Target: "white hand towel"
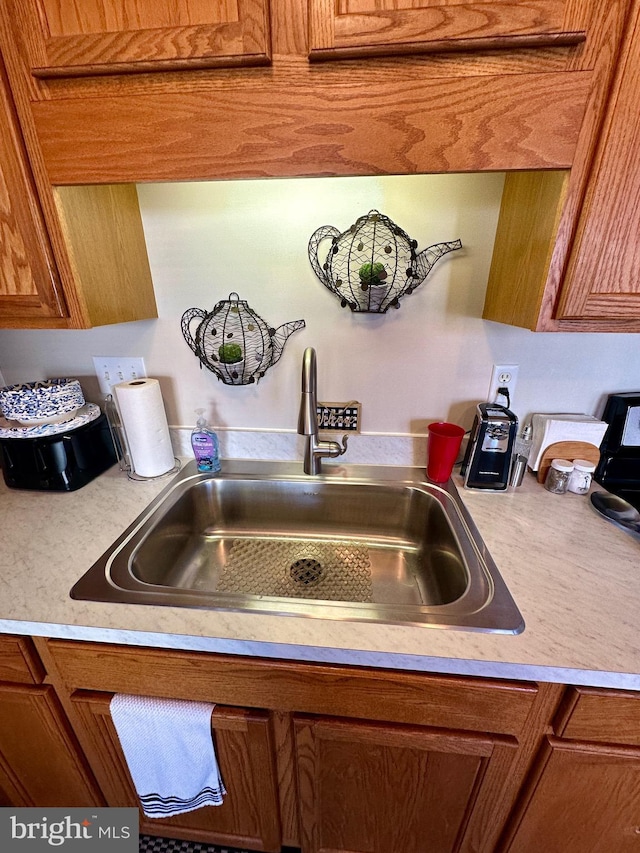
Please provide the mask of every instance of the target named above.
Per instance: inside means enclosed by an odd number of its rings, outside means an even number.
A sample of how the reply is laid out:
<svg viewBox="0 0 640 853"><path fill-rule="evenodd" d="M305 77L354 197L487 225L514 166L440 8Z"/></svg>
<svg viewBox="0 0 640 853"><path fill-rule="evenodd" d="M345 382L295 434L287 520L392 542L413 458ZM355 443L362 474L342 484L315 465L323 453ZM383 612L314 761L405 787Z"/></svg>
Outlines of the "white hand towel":
<svg viewBox="0 0 640 853"><path fill-rule="evenodd" d="M219 771L212 738L211 717L214 705L210 703L180 700L168 700L122 694L115 694L110 703L111 715L145 816L158 818L185 813L207 805L222 805L225 790Z"/></svg>

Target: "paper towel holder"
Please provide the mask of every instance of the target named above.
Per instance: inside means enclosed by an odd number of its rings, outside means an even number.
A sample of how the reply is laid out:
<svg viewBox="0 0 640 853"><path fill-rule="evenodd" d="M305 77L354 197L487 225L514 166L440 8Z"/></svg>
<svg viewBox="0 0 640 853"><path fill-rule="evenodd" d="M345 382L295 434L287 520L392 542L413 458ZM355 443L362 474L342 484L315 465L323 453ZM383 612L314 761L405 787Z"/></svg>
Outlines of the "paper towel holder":
<svg viewBox="0 0 640 853"><path fill-rule="evenodd" d="M175 465L167 471L161 474L153 476L144 476L136 473L133 467L127 441L126 435L113 394L105 396L104 409L114 446L119 467L121 471L125 472L130 480L141 482L145 482L157 480L176 474L181 470L182 464L180 460L174 456Z"/></svg>

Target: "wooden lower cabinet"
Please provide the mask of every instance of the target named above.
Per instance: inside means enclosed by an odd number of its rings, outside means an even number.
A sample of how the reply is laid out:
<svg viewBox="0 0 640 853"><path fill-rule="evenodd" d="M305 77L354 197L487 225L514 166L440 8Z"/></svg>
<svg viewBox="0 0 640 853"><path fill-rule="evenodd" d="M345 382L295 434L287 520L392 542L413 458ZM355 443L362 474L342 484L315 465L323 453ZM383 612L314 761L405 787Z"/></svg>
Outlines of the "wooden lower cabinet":
<svg viewBox="0 0 640 853"><path fill-rule="evenodd" d="M135 805L137 799L109 713L110 697L119 693L214 702L213 737L227 793L223 807L207 807L170 820L141 820L141 831L270 852L292 847L313 853L492 853L527 773L565 690L560 686L326 664L319 664L202 653L51 640L37 642L42 660L61 696L67 696L65 707L109 805Z"/></svg>
<svg viewBox="0 0 640 853"><path fill-rule="evenodd" d="M212 734L218 761L227 793L222 806L209 806L181 815L162 819L148 818L140 811L140 831L154 835L230 845L275 853L281 849L281 836L270 718L268 712L216 706L212 716ZM95 693L78 691L72 697L86 737L91 743L89 759L110 807L139 806L138 800L109 710L112 694Z"/></svg>
<svg viewBox="0 0 640 853"><path fill-rule="evenodd" d="M0 806L31 807L69 807L104 806L104 800L84 756L80 745L53 686L45 684L46 672L30 638L0 634Z"/></svg>
<svg viewBox="0 0 640 853"><path fill-rule="evenodd" d="M640 749L569 742L550 738L545 746L536 772L528 787L528 793L521 807L516 826L510 840L503 849L507 853L634 853L640 848Z"/></svg>
<svg viewBox="0 0 640 853"><path fill-rule="evenodd" d="M87 765L74 735L52 687L1 683L0 688L0 804L21 807L83 807L104 805L104 801Z"/></svg>
<svg viewBox="0 0 640 853"><path fill-rule="evenodd" d="M224 804L165 819L140 818L143 833L276 853L289 846L306 853L631 853L640 843L640 693L511 681L124 646L0 636L0 806L138 806L138 800L110 713L110 700L116 692L213 702L212 736L227 793Z"/></svg>
<svg viewBox="0 0 640 853"><path fill-rule="evenodd" d="M295 716L296 751L302 848L305 853L354 853L447 853L463 849L465 830L474 811L487 803L488 791L502 778L513 757L515 743L501 743L499 739L469 733L441 731L417 727L386 725L338 719Z"/></svg>
<svg viewBox="0 0 640 853"><path fill-rule="evenodd" d="M143 833L277 853L284 847L300 847L303 853L634 853L640 843L640 692L465 677L212 654L0 635L0 806L138 806L138 800L109 711L114 692L213 702L212 736L227 794L223 805L163 819L140 818Z"/></svg>
<svg viewBox="0 0 640 853"><path fill-rule="evenodd" d="M552 733L545 740L508 826L500 853L587 853L630 853L640 850L640 693L579 687L569 687L552 722Z"/></svg>

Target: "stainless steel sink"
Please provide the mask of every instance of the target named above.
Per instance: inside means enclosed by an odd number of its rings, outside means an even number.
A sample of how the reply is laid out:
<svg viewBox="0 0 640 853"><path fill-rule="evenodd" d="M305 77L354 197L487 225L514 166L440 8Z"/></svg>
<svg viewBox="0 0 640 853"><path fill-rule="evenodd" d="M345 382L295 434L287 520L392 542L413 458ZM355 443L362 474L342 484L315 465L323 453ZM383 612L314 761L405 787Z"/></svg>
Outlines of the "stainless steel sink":
<svg viewBox="0 0 640 853"><path fill-rule="evenodd" d="M227 462L221 476L199 475L191 462L72 589L71 596L78 599L245 611L345 620L428 625L519 634L524 629L523 619L452 483L442 488L418 477L415 469L386 467L338 466L317 477L304 476L294 463Z"/></svg>

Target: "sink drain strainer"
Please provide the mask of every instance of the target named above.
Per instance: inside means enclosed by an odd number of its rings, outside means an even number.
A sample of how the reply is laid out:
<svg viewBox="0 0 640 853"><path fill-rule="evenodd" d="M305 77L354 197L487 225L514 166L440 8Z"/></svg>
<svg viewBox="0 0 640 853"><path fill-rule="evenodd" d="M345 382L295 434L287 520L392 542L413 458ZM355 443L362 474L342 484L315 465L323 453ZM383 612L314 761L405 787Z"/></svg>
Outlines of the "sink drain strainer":
<svg viewBox="0 0 640 853"><path fill-rule="evenodd" d="M321 563L314 559L307 558L303 558L295 561L290 567L289 572L292 579L297 583L309 586L317 583L321 580L323 572L323 568Z"/></svg>
<svg viewBox="0 0 640 853"><path fill-rule="evenodd" d="M368 546L363 543L331 543L306 540L234 539L231 545L227 561L221 573L217 588L221 592L256 595L357 602L370 602L372 598L371 566Z"/></svg>

